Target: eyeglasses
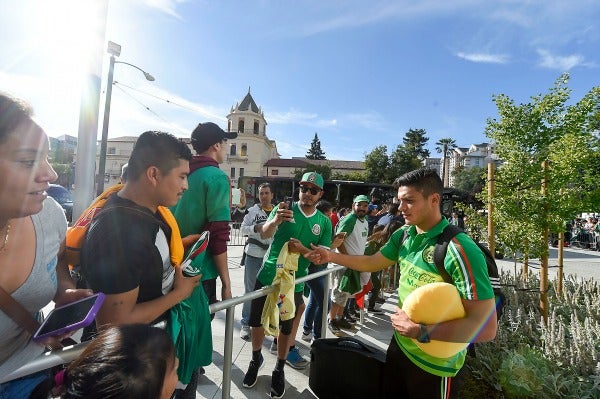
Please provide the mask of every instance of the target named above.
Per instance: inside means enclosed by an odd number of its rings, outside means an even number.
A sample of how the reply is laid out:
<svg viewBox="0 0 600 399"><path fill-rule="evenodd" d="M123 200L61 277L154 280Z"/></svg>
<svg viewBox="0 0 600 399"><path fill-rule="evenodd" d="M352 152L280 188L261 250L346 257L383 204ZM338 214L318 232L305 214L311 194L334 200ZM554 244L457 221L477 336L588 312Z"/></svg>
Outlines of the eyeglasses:
<svg viewBox="0 0 600 399"><path fill-rule="evenodd" d="M316 188L304 186L300 186L300 191L303 193L307 193L309 190L311 194L314 195L318 194L321 190Z"/></svg>

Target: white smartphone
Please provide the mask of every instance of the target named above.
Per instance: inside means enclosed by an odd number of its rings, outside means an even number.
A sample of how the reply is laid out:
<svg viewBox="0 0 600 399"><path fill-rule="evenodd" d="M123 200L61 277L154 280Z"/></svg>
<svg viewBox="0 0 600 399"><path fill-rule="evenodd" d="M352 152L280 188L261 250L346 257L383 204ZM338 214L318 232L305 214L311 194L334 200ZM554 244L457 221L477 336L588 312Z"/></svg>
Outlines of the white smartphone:
<svg viewBox="0 0 600 399"><path fill-rule="evenodd" d="M231 201L232 205L237 205L241 203L241 190L238 188L232 188L231 191L232 200Z"/></svg>

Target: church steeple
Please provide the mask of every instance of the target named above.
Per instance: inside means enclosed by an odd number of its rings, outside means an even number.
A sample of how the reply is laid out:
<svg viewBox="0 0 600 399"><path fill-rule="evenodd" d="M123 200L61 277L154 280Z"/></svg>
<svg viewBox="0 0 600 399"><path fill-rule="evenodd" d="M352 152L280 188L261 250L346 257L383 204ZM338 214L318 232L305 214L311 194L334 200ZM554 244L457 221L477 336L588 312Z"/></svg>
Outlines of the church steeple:
<svg viewBox="0 0 600 399"><path fill-rule="evenodd" d="M248 87L248 92L241 102L232 107L230 113L227 117L228 121L228 127L230 131L236 131L240 134L251 134L263 136L266 136L266 127L267 123L262 110L256 103L251 94L251 86Z"/></svg>

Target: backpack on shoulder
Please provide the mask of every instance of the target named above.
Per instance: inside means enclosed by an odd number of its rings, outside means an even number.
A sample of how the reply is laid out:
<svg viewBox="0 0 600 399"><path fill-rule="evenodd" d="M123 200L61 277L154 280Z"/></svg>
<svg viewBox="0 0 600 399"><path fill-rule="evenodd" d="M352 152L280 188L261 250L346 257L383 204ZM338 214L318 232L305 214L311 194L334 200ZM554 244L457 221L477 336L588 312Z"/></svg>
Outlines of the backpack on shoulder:
<svg viewBox="0 0 600 399"><path fill-rule="evenodd" d="M123 188L123 184L118 184L107 189L95 199L89 207L82 213L74 224L67 229L65 255L68 266L72 276L77 282L79 288L85 288L85 286L79 284L83 281L80 272L80 261L81 249L84 243L88 231L93 220L97 218L101 213L110 197L115 194ZM157 209L162 219L171 229L171 236L169 245L171 260L174 265L179 265L183 258L184 250L184 246L176 220L168 208L160 205ZM134 208L119 206L114 206L109 209L120 208L134 212L142 213Z"/></svg>
<svg viewBox="0 0 600 399"><path fill-rule="evenodd" d="M434 251L434 263L445 282L454 285L454 282L444 267L444 259L446 255L449 243L457 234L465 232L453 224L445 227L442 233L438 238ZM484 256L490 281L495 295L497 319L502 316L506 298L501 288L498 268L494 258L489 249L482 244L474 240L476 244L482 252Z"/></svg>

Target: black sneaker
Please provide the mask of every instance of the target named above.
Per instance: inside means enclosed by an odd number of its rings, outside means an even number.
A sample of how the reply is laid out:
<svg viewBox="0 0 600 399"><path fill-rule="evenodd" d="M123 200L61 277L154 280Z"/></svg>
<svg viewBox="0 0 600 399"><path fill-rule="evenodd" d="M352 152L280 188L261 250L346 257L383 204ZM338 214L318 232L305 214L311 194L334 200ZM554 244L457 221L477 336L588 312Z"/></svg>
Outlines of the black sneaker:
<svg viewBox="0 0 600 399"><path fill-rule="evenodd" d="M243 386L246 388L251 388L256 384L258 375L258 371L263 367L264 363L264 359L261 353L260 358L258 363L251 359L248 370L245 375L243 382Z"/></svg>
<svg viewBox="0 0 600 399"><path fill-rule="evenodd" d="M340 337L344 334L342 332L335 321L329 321L328 323L328 327L329 329L335 336Z"/></svg>
<svg viewBox="0 0 600 399"><path fill-rule="evenodd" d="M380 309L372 308L368 308L368 313L373 314L383 314L383 311Z"/></svg>
<svg viewBox="0 0 600 399"><path fill-rule="evenodd" d="M285 378L283 370L274 370L272 373L272 380L271 384L270 397L274 399L279 399L283 397L285 393Z"/></svg>
<svg viewBox="0 0 600 399"><path fill-rule="evenodd" d="M343 320L344 320L350 324L355 325L357 321L354 317L349 314L347 314L343 316Z"/></svg>
<svg viewBox="0 0 600 399"><path fill-rule="evenodd" d="M386 301L385 298L377 297L375 300L376 304L377 303L383 304L387 302Z"/></svg>
<svg viewBox="0 0 600 399"><path fill-rule="evenodd" d="M336 322L337 326L342 329L353 329L353 325L351 324L343 318L336 320Z"/></svg>

